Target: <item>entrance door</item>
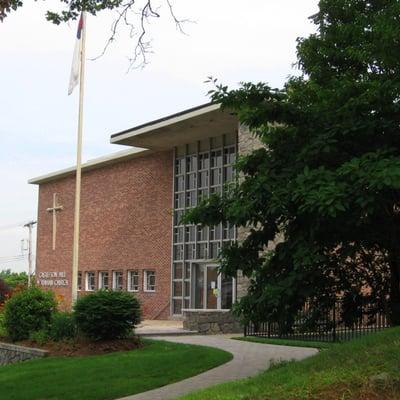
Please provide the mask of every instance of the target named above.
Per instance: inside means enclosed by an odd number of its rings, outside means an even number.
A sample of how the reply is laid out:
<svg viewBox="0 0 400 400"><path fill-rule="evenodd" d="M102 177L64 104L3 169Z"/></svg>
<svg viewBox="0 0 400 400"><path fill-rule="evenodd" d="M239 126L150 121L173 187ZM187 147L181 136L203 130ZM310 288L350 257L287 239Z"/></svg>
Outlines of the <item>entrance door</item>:
<svg viewBox="0 0 400 400"><path fill-rule="evenodd" d="M231 309L234 299L234 280L218 273L218 266L214 264L204 264L192 263L192 307L198 309Z"/></svg>

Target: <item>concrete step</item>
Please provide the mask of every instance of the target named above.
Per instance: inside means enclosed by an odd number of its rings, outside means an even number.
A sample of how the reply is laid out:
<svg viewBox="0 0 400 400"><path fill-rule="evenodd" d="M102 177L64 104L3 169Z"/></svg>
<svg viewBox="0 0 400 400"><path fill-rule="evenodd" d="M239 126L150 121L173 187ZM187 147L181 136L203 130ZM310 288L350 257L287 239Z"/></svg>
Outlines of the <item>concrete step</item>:
<svg viewBox="0 0 400 400"><path fill-rule="evenodd" d="M145 329L136 329L135 332L136 335L141 337L162 336L183 336L194 335L198 335L198 331L192 331L180 329L176 330L167 330Z"/></svg>

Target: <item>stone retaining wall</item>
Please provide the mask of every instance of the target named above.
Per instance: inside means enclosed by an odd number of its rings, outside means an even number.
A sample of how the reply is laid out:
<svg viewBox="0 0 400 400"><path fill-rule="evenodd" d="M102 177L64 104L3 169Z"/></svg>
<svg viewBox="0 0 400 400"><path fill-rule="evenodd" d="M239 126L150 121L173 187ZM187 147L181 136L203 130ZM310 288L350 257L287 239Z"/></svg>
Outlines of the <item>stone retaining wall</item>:
<svg viewBox="0 0 400 400"><path fill-rule="evenodd" d="M243 333L243 328L232 314L230 310L201 310L183 309L183 328L186 330L197 331L201 334L214 334L237 333Z"/></svg>
<svg viewBox="0 0 400 400"><path fill-rule="evenodd" d="M12 364L18 362L32 359L45 357L48 355L48 351L39 349L31 348L5 343L0 343L0 366L5 365Z"/></svg>

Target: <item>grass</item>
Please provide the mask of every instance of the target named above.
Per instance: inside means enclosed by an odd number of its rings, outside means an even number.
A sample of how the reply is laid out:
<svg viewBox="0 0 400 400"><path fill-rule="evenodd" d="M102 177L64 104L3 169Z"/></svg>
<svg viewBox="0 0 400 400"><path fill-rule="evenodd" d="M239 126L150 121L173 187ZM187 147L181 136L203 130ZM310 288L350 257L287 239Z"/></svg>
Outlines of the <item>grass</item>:
<svg viewBox="0 0 400 400"><path fill-rule="evenodd" d="M203 400L207 399L220 400L305 400L389 400L400 399L400 328L393 328L382 332L369 335L346 343L332 344L326 349L315 356L300 362L290 362L277 365L253 378L220 385L203 391L196 392L182 399L189 400ZM374 378L381 374L383 379Z"/></svg>
<svg viewBox="0 0 400 400"><path fill-rule="evenodd" d="M207 347L172 343L164 341L154 341L146 340L143 348L127 352L111 353L106 355L85 357L51 357L0 367L0 399L15 400L103 400L112 399L145 391L178 381L197 374L226 362L232 358L231 354L221 350Z"/></svg>
<svg viewBox="0 0 400 400"><path fill-rule="evenodd" d="M305 341L285 339L275 339L259 337L253 337L247 336L249 337L235 337L236 340L246 341L258 343L278 345L287 346L304 347L311 348L326 349L330 348L333 344L328 342L309 341Z"/></svg>

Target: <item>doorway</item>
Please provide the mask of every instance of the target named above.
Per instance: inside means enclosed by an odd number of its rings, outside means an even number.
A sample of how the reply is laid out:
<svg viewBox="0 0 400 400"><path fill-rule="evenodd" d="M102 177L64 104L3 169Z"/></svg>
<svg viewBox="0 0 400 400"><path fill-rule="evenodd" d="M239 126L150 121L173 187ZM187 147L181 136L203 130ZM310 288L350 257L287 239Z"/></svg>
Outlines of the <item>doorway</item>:
<svg viewBox="0 0 400 400"><path fill-rule="evenodd" d="M192 308L199 309L231 309L235 295L235 280L231 278L226 277L222 274L218 273L218 265L201 263L192 263Z"/></svg>

